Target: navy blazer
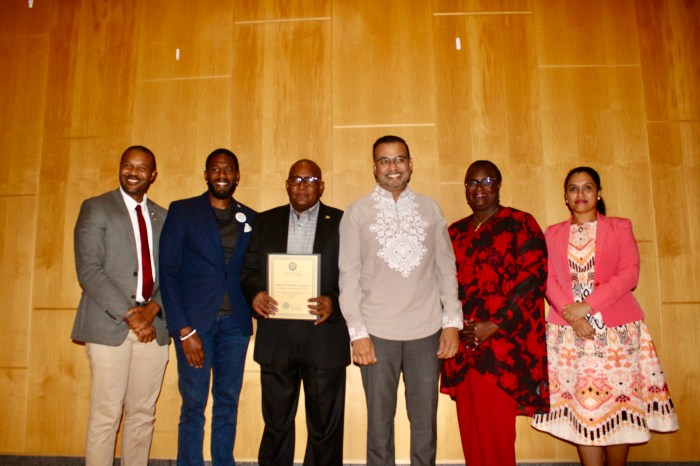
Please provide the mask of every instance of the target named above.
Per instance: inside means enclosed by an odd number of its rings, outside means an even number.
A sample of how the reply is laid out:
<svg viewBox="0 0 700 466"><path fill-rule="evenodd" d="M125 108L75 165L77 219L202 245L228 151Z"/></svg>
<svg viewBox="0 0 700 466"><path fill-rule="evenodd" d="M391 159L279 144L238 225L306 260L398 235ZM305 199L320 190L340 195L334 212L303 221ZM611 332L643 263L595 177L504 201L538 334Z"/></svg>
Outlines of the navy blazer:
<svg viewBox="0 0 700 466"><path fill-rule="evenodd" d="M234 315L243 334L250 336L252 332L251 312L240 286L240 272L252 230L252 222L256 212L234 200L235 218L239 230L235 249L227 264L225 260L219 229L209 199L209 195L206 191L202 196L172 202L160 239L160 282L162 299L168 314L168 330L173 335L177 335L180 329L190 326L202 332L206 332L214 322L224 298L224 291L228 292Z"/></svg>
<svg viewBox="0 0 700 466"><path fill-rule="evenodd" d="M338 302L339 284L338 256L339 252L339 226L343 211L321 204L320 203L313 248L313 253L321 253L320 294L331 298L333 303L333 313L328 320L317 326L313 326L313 321L308 321L308 325L312 327L314 364L320 369L332 369L350 364L350 344L348 330ZM245 260L242 276L242 288L250 303L258 292L267 291L268 253L286 253L290 211L291 205L284 205L259 214L255 219L253 233ZM280 333L288 330L289 322L282 319L266 319L258 318L257 323L257 331L255 339L254 360L262 364L271 362L275 354Z"/></svg>

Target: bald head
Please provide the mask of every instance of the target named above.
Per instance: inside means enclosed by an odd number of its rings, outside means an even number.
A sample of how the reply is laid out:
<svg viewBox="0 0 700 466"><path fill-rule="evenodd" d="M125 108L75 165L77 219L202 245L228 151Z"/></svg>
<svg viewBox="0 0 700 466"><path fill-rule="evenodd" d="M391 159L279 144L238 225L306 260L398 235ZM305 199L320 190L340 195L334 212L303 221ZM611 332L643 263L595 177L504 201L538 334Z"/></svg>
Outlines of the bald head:
<svg viewBox="0 0 700 466"><path fill-rule="evenodd" d="M290 168L289 173L289 177L296 176L298 175L292 175L302 167L308 168L314 174L311 176L315 176L321 180L322 178L322 173L320 168L317 163L311 160L307 159L302 159L295 162Z"/></svg>

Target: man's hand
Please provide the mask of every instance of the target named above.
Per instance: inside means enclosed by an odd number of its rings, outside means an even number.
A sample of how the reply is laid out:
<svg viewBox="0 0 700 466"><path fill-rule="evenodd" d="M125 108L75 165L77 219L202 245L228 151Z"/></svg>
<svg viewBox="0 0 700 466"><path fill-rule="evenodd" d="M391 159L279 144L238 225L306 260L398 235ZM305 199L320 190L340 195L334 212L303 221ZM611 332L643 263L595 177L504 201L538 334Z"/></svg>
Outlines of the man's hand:
<svg viewBox="0 0 700 466"><path fill-rule="evenodd" d="M357 365L363 366L364 365L374 365L377 361L373 344L370 338L363 338L352 341L352 352L353 362Z"/></svg>
<svg viewBox="0 0 700 466"><path fill-rule="evenodd" d="M187 361L189 365L195 368L202 368L204 361L204 354L201 342L198 333L195 333L180 342ZM190 334L194 329L190 326L180 329L179 333L180 337Z"/></svg>
<svg viewBox="0 0 700 466"><path fill-rule="evenodd" d="M154 340L156 336L156 328L151 325L139 331L135 332L139 342L144 343L148 343Z"/></svg>
<svg viewBox="0 0 700 466"><path fill-rule="evenodd" d="M441 333L437 355L439 359L448 359L454 357L457 353L459 345L459 332L457 328L449 327L443 329Z"/></svg>
<svg viewBox="0 0 700 466"><path fill-rule="evenodd" d="M142 306L135 306L128 309L126 316L124 320L132 331L133 330L137 334L151 326L156 314L160 311L160 306L156 303L151 301Z"/></svg>
<svg viewBox="0 0 700 466"><path fill-rule="evenodd" d="M332 315L333 311L333 302L331 298L326 296L318 296L320 297L311 298L307 301L310 303L308 307L311 309L309 312L314 315L319 316L318 320L314 322L314 325L319 325L324 322Z"/></svg>
<svg viewBox="0 0 700 466"><path fill-rule="evenodd" d="M266 291L260 291L254 296L252 303L252 307L254 311L260 316L267 319L270 315L274 315L277 311L277 301L272 298Z"/></svg>

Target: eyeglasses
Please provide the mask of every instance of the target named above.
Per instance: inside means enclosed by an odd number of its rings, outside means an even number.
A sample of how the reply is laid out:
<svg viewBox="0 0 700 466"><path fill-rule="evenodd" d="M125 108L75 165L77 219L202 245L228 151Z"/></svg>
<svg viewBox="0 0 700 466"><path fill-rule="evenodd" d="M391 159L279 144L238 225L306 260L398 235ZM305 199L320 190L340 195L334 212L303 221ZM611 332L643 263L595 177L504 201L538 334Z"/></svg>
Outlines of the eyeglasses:
<svg viewBox="0 0 700 466"><path fill-rule="evenodd" d="M291 186L298 186L302 184L302 183L307 186L312 186L319 182L320 180L318 177L314 176L300 177L302 176L297 176L293 177L289 177L287 180Z"/></svg>
<svg viewBox="0 0 700 466"><path fill-rule="evenodd" d="M391 159L385 156L375 160L375 164L379 166L386 167L390 166L393 162L396 166L405 165L408 161L410 157L406 156L398 156Z"/></svg>
<svg viewBox="0 0 700 466"><path fill-rule="evenodd" d="M487 177L481 180L471 179L467 179L464 184L469 189L475 189L479 184L483 188L487 189L492 187L498 180L498 178Z"/></svg>

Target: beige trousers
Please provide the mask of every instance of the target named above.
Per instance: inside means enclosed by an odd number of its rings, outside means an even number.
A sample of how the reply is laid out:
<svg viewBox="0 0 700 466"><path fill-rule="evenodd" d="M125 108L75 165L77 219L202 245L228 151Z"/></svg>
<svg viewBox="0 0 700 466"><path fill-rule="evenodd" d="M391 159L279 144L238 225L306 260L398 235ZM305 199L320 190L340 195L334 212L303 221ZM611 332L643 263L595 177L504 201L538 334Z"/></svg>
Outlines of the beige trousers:
<svg viewBox="0 0 700 466"><path fill-rule="evenodd" d="M159 395L168 358L168 345L159 346L155 340L149 343L140 343L133 332L129 331L127 338L120 346L115 347L92 343L86 343L86 350L91 369L92 389L86 443L86 466L112 466L114 458L116 437L123 411L121 466L147 466L154 424L155 403Z"/></svg>

